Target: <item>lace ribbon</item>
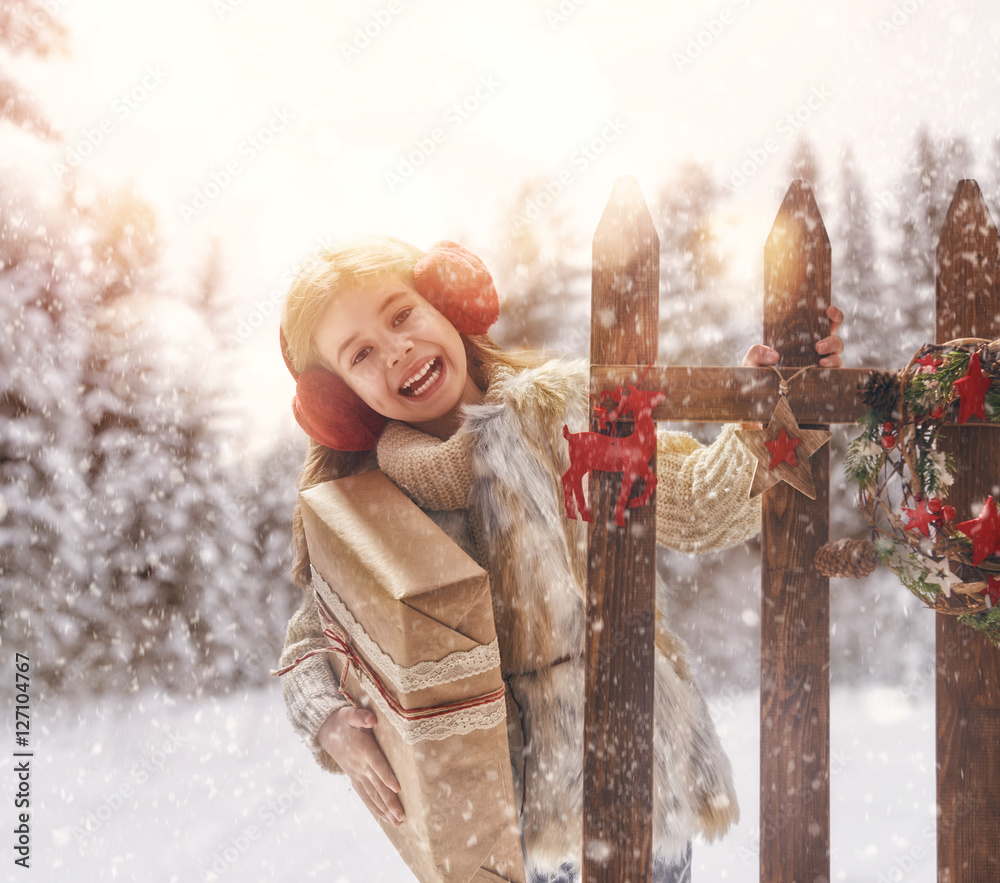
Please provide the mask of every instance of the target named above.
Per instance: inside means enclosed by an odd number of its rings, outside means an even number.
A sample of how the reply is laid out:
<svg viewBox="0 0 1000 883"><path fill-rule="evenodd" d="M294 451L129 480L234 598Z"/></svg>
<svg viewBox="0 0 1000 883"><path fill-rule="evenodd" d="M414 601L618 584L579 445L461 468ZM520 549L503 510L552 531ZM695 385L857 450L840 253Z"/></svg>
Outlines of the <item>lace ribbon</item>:
<svg viewBox="0 0 1000 883"><path fill-rule="evenodd" d="M331 646L308 652L274 674L284 675L303 661L317 654L331 652L345 657L346 665L340 681L342 685L352 670L368 697L408 744L426 741L436 741L482 729L491 729L506 720L505 688L449 704L411 709L404 708L385 687L378 673L361 658L350 643L352 638L381 667L385 661L388 680L401 694L424 687L444 684L497 668L500 662L496 639L488 645L480 645L469 651L457 651L438 661L424 661L409 667L399 666L380 649L350 613L336 594L314 569L313 574L314 595L321 618L327 623L323 631ZM317 583L326 589L334 615L339 619L342 613L346 632L331 618L319 593ZM360 704L341 686L339 692L355 705Z"/></svg>
<svg viewBox="0 0 1000 883"><path fill-rule="evenodd" d="M408 667L398 665L378 645L355 619L343 602L317 571L313 569L313 590L322 589L330 610L337 622L346 632L351 643L361 651L394 687L399 692L407 693L442 685L493 670L501 664L497 639L468 651L456 651L437 661L432 660L422 661Z"/></svg>

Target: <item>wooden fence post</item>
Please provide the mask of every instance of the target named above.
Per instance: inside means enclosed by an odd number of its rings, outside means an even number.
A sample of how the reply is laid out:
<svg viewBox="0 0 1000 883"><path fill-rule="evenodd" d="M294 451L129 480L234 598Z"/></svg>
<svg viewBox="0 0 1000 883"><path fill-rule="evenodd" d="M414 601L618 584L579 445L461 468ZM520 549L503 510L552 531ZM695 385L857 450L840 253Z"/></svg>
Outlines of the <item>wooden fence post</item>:
<svg viewBox="0 0 1000 883"><path fill-rule="evenodd" d="M583 883L645 883L650 879L652 853L653 690L655 607L655 499L645 506L627 510L625 527L615 527L613 511L620 480L613 473L591 472L590 499L594 520L590 528L587 600ZM591 366L613 364L637 367L634 383L646 366L656 363L658 336L659 240L635 178L618 179L593 239Z"/></svg>
<svg viewBox="0 0 1000 883"><path fill-rule="evenodd" d="M830 877L829 842L829 581L811 566L815 551L829 539L829 446L824 446L810 458L817 496L813 501L782 482L765 492L762 507L760 822L760 880L765 881L828 881ZM831 246L809 185L797 180L789 188L765 245L764 343L780 351L784 370L817 363L814 343L829 333L825 310L830 302ZM786 379L795 371L782 371Z"/></svg>
<svg viewBox="0 0 1000 883"><path fill-rule="evenodd" d="M825 446L810 458L818 498L814 502L781 483L766 491L762 504L760 879L766 883L830 881L829 680L829 582L813 568L814 552L827 541L829 524L829 451ZM639 883L649 879L651 846L652 692L655 527L653 506L629 510L626 528L614 528L610 503L617 495L617 478L592 472L590 497L595 515L590 537L584 785L585 883ZM941 615L937 616L938 878L946 883L974 883L1000 878L996 849L1000 833L1000 653L983 637ZM594 238L591 390L602 391L635 381L646 365L656 361L658 238L634 180L620 178ZM782 375L816 362L814 342L829 333L825 310L830 301L830 243L810 188L799 180L790 186L765 246L764 341L780 351ZM938 245L937 341L967 336L1000 338L1000 239L974 181L962 181L956 192ZM664 391L667 399L652 413L655 420L733 421L766 419L776 402L777 379L771 369L655 367L643 386ZM1000 434L994 426L966 426L945 429L941 436L957 458L956 482L948 496L960 513L975 517L987 493L1000 498ZM799 421L855 422L865 410L856 388L871 372L859 369L813 370L793 380L787 397Z"/></svg>
<svg viewBox="0 0 1000 883"><path fill-rule="evenodd" d="M1000 840L1000 652L984 638L947 616L937 616L937 658L936 701L937 709L938 879L944 883L976 883L1000 879L997 845ZM937 252L936 291L936 343L964 337L1000 338L1000 238L975 181L960 181L942 229ZM1000 432L991 426L967 426L943 429L942 439L955 458L957 476L947 498L961 516L974 519L987 495L1000 496Z"/></svg>

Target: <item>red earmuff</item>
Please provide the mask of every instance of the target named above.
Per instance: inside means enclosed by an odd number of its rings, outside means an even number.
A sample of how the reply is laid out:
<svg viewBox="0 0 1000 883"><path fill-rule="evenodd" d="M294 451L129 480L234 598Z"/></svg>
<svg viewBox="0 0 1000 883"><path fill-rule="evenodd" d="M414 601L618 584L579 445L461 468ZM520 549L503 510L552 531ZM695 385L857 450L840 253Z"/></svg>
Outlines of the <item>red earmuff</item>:
<svg viewBox="0 0 1000 883"><path fill-rule="evenodd" d="M491 275L482 260L456 243L443 240L417 262L414 269L414 285L419 294L447 318L459 332L472 336L485 334L499 317L498 297Z"/></svg>
<svg viewBox="0 0 1000 883"><path fill-rule="evenodd" d="M387 419L371 408L338 377L327 369L315 366L299 374L293 367L287 353L287 343L281 331L280 340L283 358L296 383L296 393L292 403L293 413L300 427L314 440L327 447L341 451L366 451L374 449ZM414 271L414 285L419 294L447 318L460 334L484 335L499 317L498 296L490 273L480 259L454 242L442 241L417 262Z"/></svg>
<svg viewBox="0 0 1000 883"><path fill-rule="evenodd" d="M296 382L296 392L292 402L293 414L298 424L311 438L327 447L342 451L367 451L374 449L386 419L373 410L336 375L323 367L313 367L300 374L293 367L287 353L287 342L282 330L280 334L281 349L285 363Z"/></svg>

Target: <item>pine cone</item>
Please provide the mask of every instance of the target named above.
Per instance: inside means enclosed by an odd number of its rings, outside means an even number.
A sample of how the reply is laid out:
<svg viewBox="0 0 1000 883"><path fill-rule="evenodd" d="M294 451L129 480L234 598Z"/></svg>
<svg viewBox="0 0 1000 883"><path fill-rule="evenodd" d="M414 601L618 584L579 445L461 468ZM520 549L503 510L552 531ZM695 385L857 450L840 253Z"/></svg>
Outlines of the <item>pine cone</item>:
<svg viewBox="0 0 1000 883"><path fill-rule="evenodd" d="M981 368L982 372L995 381L1000 380L1000 353L995 344L984 347L980 350Z"/></svg>
<svg viewBox="0 0 1000 883"><path fill-rule="evenodd" d="M818 550L814 558L814 565L822 575L832 578L859 578L867 576L875 570L879 563L879 556L875 546L870 541L845 538L835 542L827 543Z"/></svg>
<svg viewBox="0 0 1000 883"><path fill-rule="evenodd" d="M898 403L899 395L899 384L898 379L894 373L873 371L858 387L862 401L870 408L878 412L883 421L888 421L892 419Z"/></svg>

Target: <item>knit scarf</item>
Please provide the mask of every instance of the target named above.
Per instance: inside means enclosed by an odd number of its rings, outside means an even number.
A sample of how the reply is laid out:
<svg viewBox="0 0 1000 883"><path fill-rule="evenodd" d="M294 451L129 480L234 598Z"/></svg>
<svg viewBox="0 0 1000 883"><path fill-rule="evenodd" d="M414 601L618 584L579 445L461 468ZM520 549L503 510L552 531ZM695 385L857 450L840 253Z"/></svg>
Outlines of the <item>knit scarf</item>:
<svg viewBox="0 0 1000 883"><path fill-rule="evenodd" d="M399 421L389 420L381 434L376 451L379 468L419 506L426 510L445 511L468 510L478 563L485 564L487 560L487 547L482 522L470 508L470 493L473 481L472 462L472 436L464 424L447 440L438 439ZM516 373L506 366L496 365L490 375L490 384L482 403L488 405L502 403L501 382Z"/></svg>

